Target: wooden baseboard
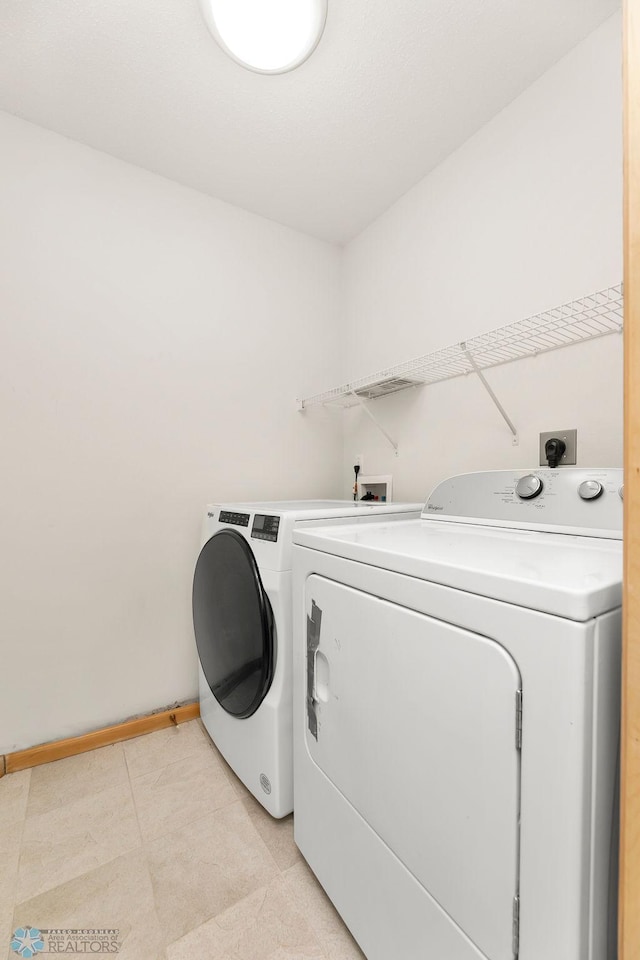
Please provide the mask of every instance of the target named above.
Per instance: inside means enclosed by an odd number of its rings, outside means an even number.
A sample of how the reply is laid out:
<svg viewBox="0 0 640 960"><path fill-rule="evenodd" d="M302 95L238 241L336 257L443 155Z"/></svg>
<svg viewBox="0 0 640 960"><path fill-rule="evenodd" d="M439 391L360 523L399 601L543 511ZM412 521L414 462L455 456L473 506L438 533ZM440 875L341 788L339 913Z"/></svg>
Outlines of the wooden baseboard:
<svg viewBox="0 0 640 960"><path fill-rule="evenodd" d="M137 737L164 728L197 718L200 712L198 702L148 715L98 730L76 737L47 743L0 757L0 776L89 751L101 747Z"/></svg>

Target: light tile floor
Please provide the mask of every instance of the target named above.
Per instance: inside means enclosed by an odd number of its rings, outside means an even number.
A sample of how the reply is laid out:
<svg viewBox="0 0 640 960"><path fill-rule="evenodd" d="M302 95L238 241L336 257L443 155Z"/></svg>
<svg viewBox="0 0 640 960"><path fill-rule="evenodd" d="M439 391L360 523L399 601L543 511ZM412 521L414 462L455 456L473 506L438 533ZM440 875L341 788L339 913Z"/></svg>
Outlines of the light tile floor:
<svg viewBox="0 0 640 960"><path fill-rule="evenodd" d="M275 822L236 777L210 741L198 720L170 729L0 778L0 959L17 957L9 948L10 933L20 924L46 928L119 928L121 940L120 960L314 960L362 960L363 956L294 844L292 817Z"/></svg>

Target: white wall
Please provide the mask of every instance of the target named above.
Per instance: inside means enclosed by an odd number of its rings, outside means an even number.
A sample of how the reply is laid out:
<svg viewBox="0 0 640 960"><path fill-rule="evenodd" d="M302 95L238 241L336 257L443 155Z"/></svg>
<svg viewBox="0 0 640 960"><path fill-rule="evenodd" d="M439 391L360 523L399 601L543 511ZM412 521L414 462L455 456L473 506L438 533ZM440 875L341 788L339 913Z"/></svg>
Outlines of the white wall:
<svg viewBox="0 0 640 960"><path fill-rule="evenodd" d="M346 377L351 380L622 281L622 182L620 17L615 15L416 186L346 248L344 270L347 330ZM615 336L487 372L487 376L520 432L520 446L512 447L510 433L476 378L468 377L378 400L371 408L400 445L398 458L362 411L349 411L346 416L344 475L349 476L355 455L363 454L363 474L394 474L394 499L421 499L441 477L470 470L536 465L539 431L578 427L578 464L618 466L622 463L622 337Z"/></svg>
<svg viewBox="0 0 640 960"><path fill-rule="evenodd" d="M341 252L330 246L214 200L0 113L0 432L3 453L0 571L0 753L75 734L196 695L196 663L190 616L190 587L203 507L207 500L348 495L354 455L363 454L363 473L393 473L395 499L420 499L444 475L474 469L536 464L539 430L578 427L580 464L621 464L621 338L612 337L490 371L488 377L520 430L520 447L512 447L509 432L476 379L469 377L376 401L375 412L401 445L397 459L363 412L297 414L293 400L593 291L621 280L621 165L620 21L616 16L565 58Z"/></svg>
<svg viewBox="0 0 640 960"><path fill-rule="evenodd" d="M0 332L0 435L2 439L2 548L0 552L0 754L78 733L196 695L196 663L190 616L190 588L205 502L214 499L339 496L342 446L340 421L330 415L298 414L294 400L340 378L336 349L340 251L328 245L199 194L4 114L0 116Z"/></svg>

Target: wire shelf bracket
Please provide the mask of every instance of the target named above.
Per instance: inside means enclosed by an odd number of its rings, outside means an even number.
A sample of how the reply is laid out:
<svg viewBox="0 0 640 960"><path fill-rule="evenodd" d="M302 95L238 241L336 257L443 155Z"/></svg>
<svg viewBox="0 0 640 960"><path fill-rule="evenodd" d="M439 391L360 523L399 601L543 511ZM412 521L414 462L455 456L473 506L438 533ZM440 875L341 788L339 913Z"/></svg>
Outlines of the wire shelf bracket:
<svg viewBox="0 0 640 960"><path fill-rule="evenodd" d="M623 285L618 284L488 332L383 370L374 374L298 401L298 409L303 412L308 406L317 405L341 409L360 404L398 454L398 446L379 423L365 402L424 384L432 384L471 373L477 375L512 433L513 443L517 445L517 430L483 374L484 370L573 345L579 342L623 332Z"/></svg>
<svg viewBox="0 0 640 960"><path fill-rule="evenodd" d="M502 404L501 404L492 388L486 379L482 371L476 363L473 357L466 348L466 343L462 342L460 346L475 373L484 387L512 433L512 445L516 446L520 443L517 430Z"/></svg>
<svg viewBox="0 0 640 960"><path fill-rule="evenodd" d="M363 399L357 393L353 392L353 395L358 403L373 422L377 428L383 435L387 441L392 447L394 450L395 456L398 456L398 444L393 440L389 434L383 427Z"/></svg>

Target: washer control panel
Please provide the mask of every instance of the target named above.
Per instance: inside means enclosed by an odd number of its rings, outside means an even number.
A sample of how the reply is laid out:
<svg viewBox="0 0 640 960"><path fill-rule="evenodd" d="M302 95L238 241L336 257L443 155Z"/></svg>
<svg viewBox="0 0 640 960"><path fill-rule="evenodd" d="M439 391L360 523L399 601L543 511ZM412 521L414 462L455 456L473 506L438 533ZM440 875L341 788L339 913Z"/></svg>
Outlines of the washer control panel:
<svg viewBox="0 0 640 960"><path fill-rule="evenodd" d="M249 523L250 515L245 513L226 511L221 510L219 516L219 521L223 523L228 523L244 527L247 527Z"/></svg>
<svg viewBox="0 0 640 960"><path fill-rule="evenodd" d="M251 531L251 537L255 539L277 542L278 537L280 517L271 515L255 514Z"/></svg>
<svg viewBox="0 0 640 960"><path fill-rule="evenodd" d="M423 519L435 519L501 526L513 526L525 529L542 529L579 535L620 539L622 535L623 495L623 473L621 468L583 469L571 468L542 469L510 471L494 471L466 474L448 479L437 486L428 499L422 514Z"/></svg>

